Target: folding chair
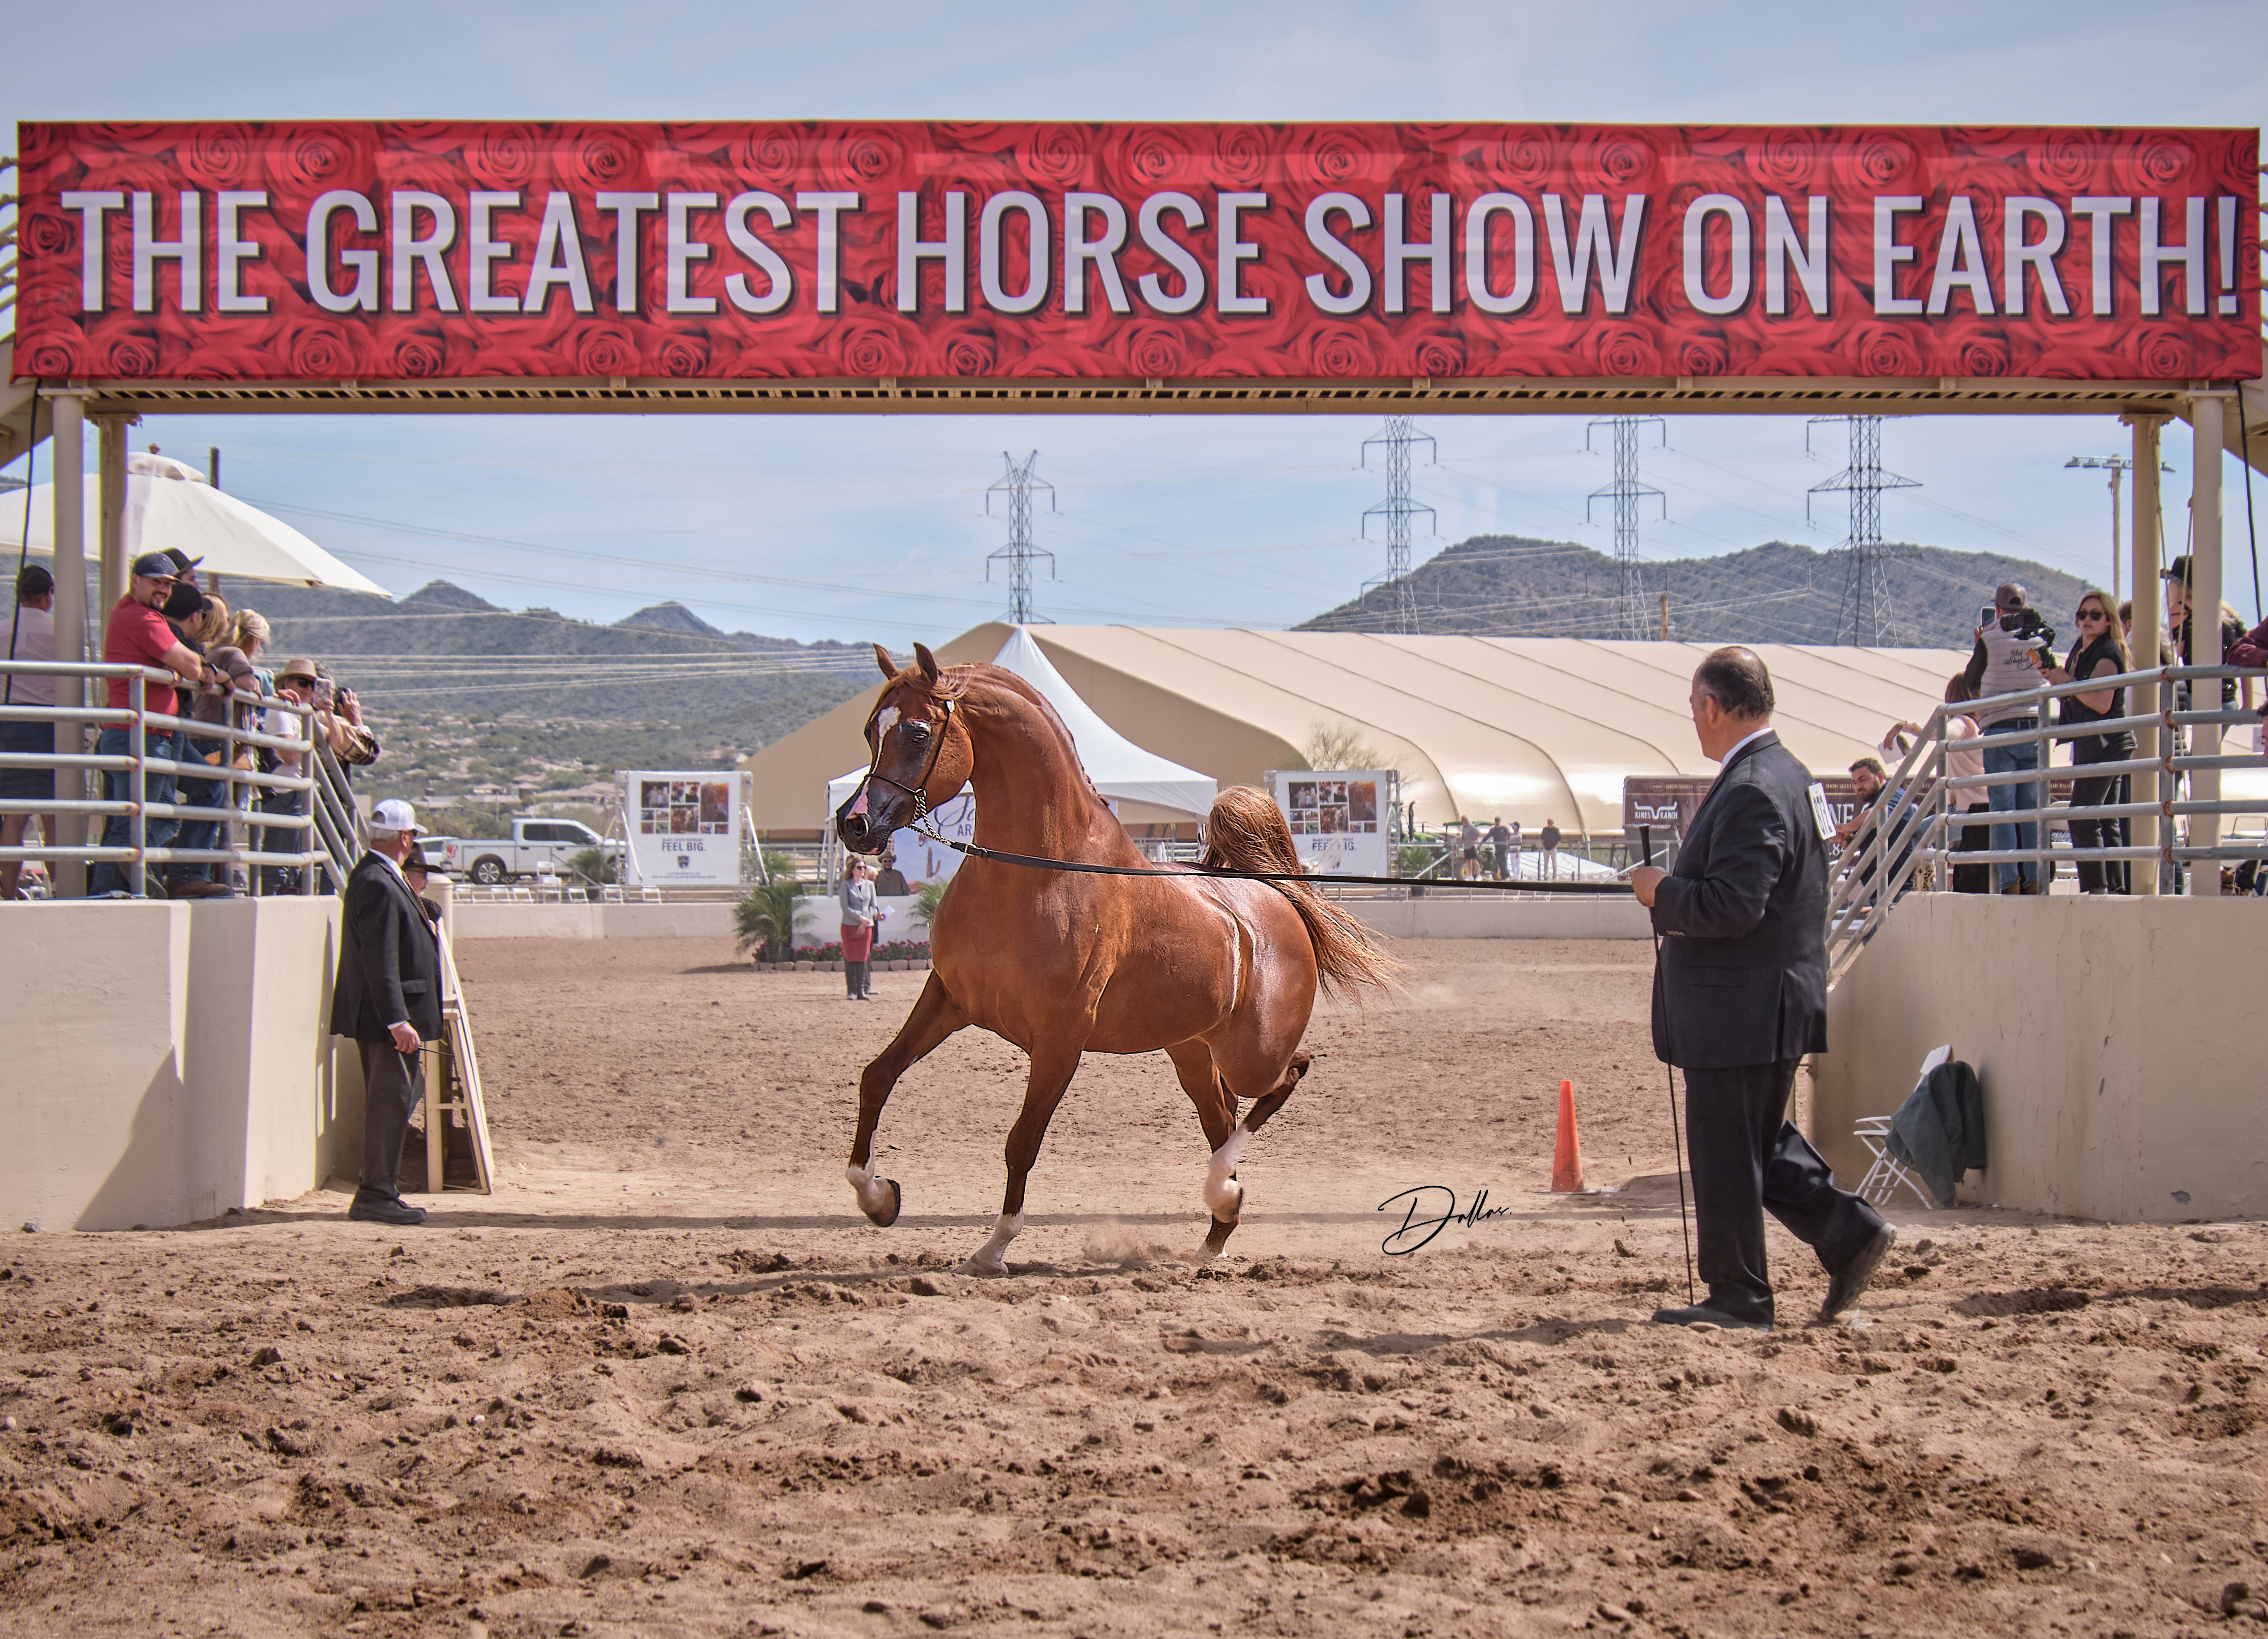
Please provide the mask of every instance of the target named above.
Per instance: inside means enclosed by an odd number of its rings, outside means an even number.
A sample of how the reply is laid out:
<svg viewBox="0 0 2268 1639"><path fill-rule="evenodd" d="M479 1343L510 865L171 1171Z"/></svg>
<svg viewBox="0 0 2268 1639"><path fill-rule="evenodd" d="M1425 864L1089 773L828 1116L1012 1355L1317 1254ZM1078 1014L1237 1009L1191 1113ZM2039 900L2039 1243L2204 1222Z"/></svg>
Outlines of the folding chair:
<svg viewBox="0 0 2268 1639"><path fill-rule="evenodd" d="M1853 1134L1874 1159L1857 1191L1860 1197L1879 1208L1889 1205L1901 1185L1911 1191L1925 1209L1936 1210L1937 1204L1910 1170L1890 1155L1888 1147L1894 1115L1862 1117L1853 1126ZM1918 1089L1934 1069L1950 1059L1950 1044L1935 1048L1923 1061L1915 1084Z"/></svg>
<svg viewBox="0 0 2268 1639"><path fill-rule="evenodd" d="M1885 1115L1862 1118L1854 1124L1853 1134L1873 1158L1871 1167L1858 1187L1857 1194L1877 1208L1889 1206L1901 1184L1911 1191L1925 1208L1934 1210L1937 1205L1909 1170L1889 1154L1888 1144L1893 1117Z"/></svg>

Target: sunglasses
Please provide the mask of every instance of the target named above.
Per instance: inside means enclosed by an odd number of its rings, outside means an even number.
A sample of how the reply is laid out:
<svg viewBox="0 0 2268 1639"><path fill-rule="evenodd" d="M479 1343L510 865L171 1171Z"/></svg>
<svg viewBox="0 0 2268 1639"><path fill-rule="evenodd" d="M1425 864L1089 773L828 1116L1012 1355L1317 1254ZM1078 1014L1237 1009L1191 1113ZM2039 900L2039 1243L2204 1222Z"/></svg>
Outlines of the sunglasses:
<svg viewBox="0 0 2268 1639"><path fill-rule="evenodd" d="M2078 610L2073 616L2074 620L2079 622L2097 621L2108 621L2108 616L2098 609L2088 608Z"/></svg>

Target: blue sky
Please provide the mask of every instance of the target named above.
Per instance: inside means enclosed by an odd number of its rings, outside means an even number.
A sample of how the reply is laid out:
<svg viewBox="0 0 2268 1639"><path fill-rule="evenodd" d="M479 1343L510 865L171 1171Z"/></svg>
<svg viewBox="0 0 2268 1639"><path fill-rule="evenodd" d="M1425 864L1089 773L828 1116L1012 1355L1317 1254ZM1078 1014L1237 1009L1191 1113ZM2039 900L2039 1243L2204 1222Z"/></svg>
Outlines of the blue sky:
<svg viewBox="0 0 2268 1639"><path fill-rule="evenodd" d="M195 11L125 0L105 8L99 50L69 8L9 7L0 119L166 117L795 117L1536 119L2262 124L2268 103L2268 5L1907 4L1896 16L1815 5L1296 4L1008 6L511 4L362 6L219 0ZM441 574L499 602L604 619L674 596L720 624L806 639L941 637L998 613L1005 594L982 577L1005 526L983 506L1005 452L1037 449L1060 510L1038 520L1060 579L1040 586L1040 611L1060 621L1281 625L1344 600L1384 564L1358 528L1381 484L1357 464L1373 421L1322 417L165 417L136 434L191 460L220 445L227 488L274 509L397 592ZM1886 502L1886 534L1955 548L2012 552L2101 578L2110 555L2101 475L2064 470L2066 456L2121 451L2126 434L2109 418L1902 419L1887 429L1885 463L1923 484ZM1669 511L1644 534L1649 557L1718 553L1778 537L1831 548L1845 532L1834 497L1807 523L1804 491L1843 464L1834 428L1813 459L1800 419L1679 417L1644 461ZM1576 420L1447 417L1421 423L1439 448L1417 481L1439 524L1421 552L1485 529L1607 543L1583 499L1609 476ZM2242 468L2228 463L2232 592L2250 609ZM2175 528L2190 461L2186 427L2167 437Z"/></svg>

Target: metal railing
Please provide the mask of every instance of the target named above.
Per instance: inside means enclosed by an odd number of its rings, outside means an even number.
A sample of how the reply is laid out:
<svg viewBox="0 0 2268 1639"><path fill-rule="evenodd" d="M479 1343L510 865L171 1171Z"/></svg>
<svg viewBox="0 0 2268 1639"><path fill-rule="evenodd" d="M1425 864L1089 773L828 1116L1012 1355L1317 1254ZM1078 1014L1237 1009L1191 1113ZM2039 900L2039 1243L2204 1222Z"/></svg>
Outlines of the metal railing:
<svg viewBox="0 0 2268 1639"><path fill-rule="evenodd" d="M290 806L313 813L254 807L258 794L314 792L329 750L315 740L316 708L284 698L234 692L221 723L153 711L148 705L151 688L195 689L165 669L131 665L0 660L0 677L74 679L98 686L85 693L107 695L111 680L125 682L128 705L0 705L0 722L47 722L55 736L51 752L0 752L0 768L55 770L58 792L54 797L0 799L0 814L45 816L41 845L0 847L0 861L74 862L120 866L129 897L146 897L149 867L173 865L246 866L251 892L262 891L261 867L299 868L298 892L315 892L315 866L337 855L313 842L326 804L303 801ZM152 777L224 786L227 805L214 807L150 798ZM210 822L218 826L214 847L186 848L150 841L153 823L180 824ZM65 831L70 820L101 821L104 833L121 817L126 822L124 843L73 842L45 831ZM259 772L256 752L296 759L298 771ZM108 728L125 731L123 750L102 751L99 735ZM261 729L274 712L297 731L279 735ZM203 761L197 744L219 746L220 762ZM125 775L123 795L114 795L112 776ZM236 766L245 750L255 753L250 768ZM301 846L278 848L279 833ZM250 712L251 725L239 727L236 717Z"/></svg>
<svg viewBox="0 0 2268 1639"><path fill-rule="evenodd" d="M2045 892L2054 862L2126 862L2152 873L2146 892L2179 892L2183 867L2268 858L2268 791L2233 799L2191 791L2191 776L2228 770L2268 771L2268 760L2257 751L2192 751L2190 730L2257 727L2260 717L2240 705L2195 709L2187 703L2193 684L2213 698L2223 694L2222 679L2261 678L2257 668L2169 666L2058 684L1940 707L1933 712L1833 867L1827 923L1830 984L1838 979L1895 904L1910 891L1948 890L1955 866L2029 867L2036 891ZM2136 753L2115 761L2053 764L2054 744L2124 732L2137 736ZM2083 804L2052 800L2056 783L2133 779L2155 793L2143 799ZM2056 700L2121 689L2128 690L2128 711L2119 717L2059 723L2048 709ZM2073 823L2137 822L2156 837L2115 845L2057 845L2054 833ZM1950 758L2029 745L2036 766L1965 776L1951 773ZM1955 833L1971 827L2034 827L2030 846L1972 849L1958 846ZM1948 739L1948 720L1986 711L2006 719L2033 718L2031 727L2004 732L1988 724L1976 738ZM2042 786L2031 807L1968 812L1967 804L1998 786ZM2257 833L2221 838L2222 821L2249 817L2263 822Z"/></svg>

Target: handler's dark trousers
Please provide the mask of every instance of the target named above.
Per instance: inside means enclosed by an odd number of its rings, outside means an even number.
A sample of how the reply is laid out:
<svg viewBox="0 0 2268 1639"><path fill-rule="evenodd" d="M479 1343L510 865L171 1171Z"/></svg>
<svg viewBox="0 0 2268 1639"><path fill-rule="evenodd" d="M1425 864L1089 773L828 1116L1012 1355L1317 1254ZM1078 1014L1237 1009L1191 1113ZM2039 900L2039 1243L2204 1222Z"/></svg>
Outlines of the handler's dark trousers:
<svg viewBox="0 0 2268 1639"><path fill-rule="evenodd" d="M423 1053L403 1053L390 1043L358 1042L365 1086L365 1145L359 1183L363 1191L396 1199L404 1140L410 1117L417 1108L423 1094Z"/></svg>
<svg viewBox="0 0 2268 1639"><path fill-rule="evenodd" d="M1698 1273L1708 1289L1707 1304L1741 1319L1772 1320L1773 1296L1767 1268L1764 1212L1768 1209L1787 1230L1816 1251L1830 1274L1840 1270L1871 1242L1884 1220L1856 1195L1836 1187L1830 1168L1784 1115L1800 1059L1723 1069L1687 1069L1686 1127L1699 1244Z"/></svg>

